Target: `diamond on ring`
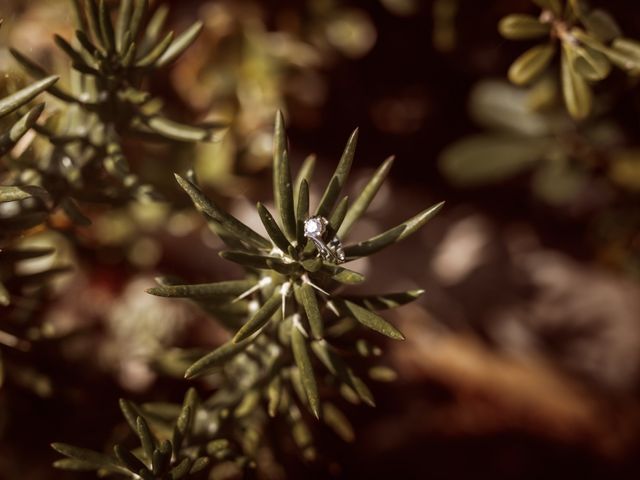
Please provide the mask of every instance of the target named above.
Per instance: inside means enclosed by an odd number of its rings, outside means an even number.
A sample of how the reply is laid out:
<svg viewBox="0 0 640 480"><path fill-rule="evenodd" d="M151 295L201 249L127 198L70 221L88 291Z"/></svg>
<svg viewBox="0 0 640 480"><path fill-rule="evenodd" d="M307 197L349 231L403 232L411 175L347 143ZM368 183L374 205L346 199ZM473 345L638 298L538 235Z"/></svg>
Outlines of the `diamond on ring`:
<svg viewBox="0 0 640 480"><path fill-rule="evenodd" d="M336 263L344 263L345 257L341 242L337 235L334 235L332 239L326 244L323 238L327 232L327 227L329 223L326 218L319 216L314 216L307 219L304 224L304 236L310 239L314 244L319 253L323 259Z"/></svg>

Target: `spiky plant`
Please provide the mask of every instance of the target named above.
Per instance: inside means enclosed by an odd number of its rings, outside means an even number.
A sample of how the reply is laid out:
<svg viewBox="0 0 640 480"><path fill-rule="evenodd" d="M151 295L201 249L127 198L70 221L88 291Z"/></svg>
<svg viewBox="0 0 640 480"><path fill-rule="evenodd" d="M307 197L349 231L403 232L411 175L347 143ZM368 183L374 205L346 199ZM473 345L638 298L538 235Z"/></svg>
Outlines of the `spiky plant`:
<svg viewBox="0 0 640 480"><path fill-rule="evenodd" d="M78 29L72 41L56 35L55 42L70 59L70 92L58 86L51 87L48 91L62 102L61 113L36 130L49 141L34 158L23 156L20 166L30 174L29 181L46 184L57 206L62 207L73 220L86 224L72 199L113 202L134 198L146 198L154 194L152 187L143 184L131 170L123 148L123 138L134 136L164 140L187 141L214 141L222 131L219 125L190 126L169 119L161 113L163 101L147 91L148 81L156 72L172 63L196 38L202 27L199 21L174 38L174 32L163 33L168 9L159 7L149 18L148 0L122 0L114 25L109 1L85 0L83 9L78 0L72 3L77 16ZM41 78L47 75L45 69L15 49L10 49L12 55L31 76Z"/></svg>
<svg viewBox="0 0 640 480"><path fill-rule="evenodd" d="M174 284L161 278L162 286L150 289L151 294L166 297L182 297L194 300L235 332L232 339L195 362L186 370L185 377L190 379L222 371L226 380L211 402L218 414L231 410L238 415L260 415L255 407L264 403L270 417L282 412L294 426L300 423L299 403L305 405L316 418L324 417L333 424L342 423L343 416L330 404L323 405L319 392L319 379L325 379L318 363L330 374L326 383L335 385L363 402L373 405L372 393L344 359L344 353L354 349L353 339L362 335L362 327L396 340L404 339L400 331L376 312L406 303L421 295L421 290L369 296L352 296L338 293L338 287L364 282L364 276L340 265L342 259L337 249L325 255L318 251L316 243L309 240L311 223L318 219L328 220L323 239L346 238L354 224L364 213L389 172L393 159L386 160L377 170L352 204L345 195L341 198L353 160L358 134L357 129L350 137L336 169L319 203L310 216L309 189L314 160L307 160L301 168L296 180L292 181L283 118L280 113L276 116L273 170L273 185L278 221L262 203L256 209L269 237L264 237L222 209L206 197L198 187L193 175L175 177L211 227L230 249L219 253L223 258L242 265L248 273L244 279L205 284L189 285ZM373 238L343 247L344 261L348 262L373 254L405 238L423 226L442 207L440 203L421 212L409 220Z"/></svg>

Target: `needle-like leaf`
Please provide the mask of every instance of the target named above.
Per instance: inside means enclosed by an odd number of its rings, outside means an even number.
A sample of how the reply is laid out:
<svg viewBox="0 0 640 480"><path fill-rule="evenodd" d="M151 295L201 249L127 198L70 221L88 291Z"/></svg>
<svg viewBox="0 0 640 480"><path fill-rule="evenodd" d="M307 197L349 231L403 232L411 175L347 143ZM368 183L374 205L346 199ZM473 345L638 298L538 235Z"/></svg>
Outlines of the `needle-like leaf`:
<svg viewBox="0 0 640 480"><path fill-rule="evenodd" d="M261 249L268 249L272 246L269 241L251 229L231 215L222 210L214 203L205 197L199 189L193 184L179 175L175 174L177 180L180 185L191 198L197 209L209 216L222 225L228 232L252 246Z"/></svg>
<svg viewBox="0 0 640 480"><path fill-rule="evenodd" d="M358 128L351 135L336 169L321 199L315 214L327 218L333 207L346 182L354 156L358 138Z"/></svg>
<svg viewBox="0 0 640 480"><path fill-rule="evenodd" d="M377 252L382 249L407 237L419 229L439 211L445 203L441 202L427 209L405 222L381 234L363 242L345 247L345 255L348 257L358 257L367 256Z"/></svg>
<svg viewBox="0 0 640 480"><path fill-rule="evenodd" d="M306 343L306 339L296 324L293 322L291 332L291 341L294 359L299 370L302 384L308 403L310 409L316 418L320 418L320 403L318 393L317 384Z"/></svg>
<svg viewBox="0 0 640 480"><path fill-rule="evenodd" d="M261 220L269 236L275 245L284 253L288 252L289 248L291 245L277 224L274 218L262 203L258 202L257 209Z"/></svg>
<svg viewBox="0 0 640 480"><path fill-rule="evenodd" d="M176 38L156 63L159 68L167 65L172 62L184 52L187 48L193 44L203 27L203 22L196 22L190 27Z"/></svg>
<svg viewBox="0 0 640 480"><path fill-rule="evenodd" d="M386 178L393 164L395 157L391 156L385 160L381 166L377 169L369 181L351 206L347 212L343 222L338 230L338 234L340 238L346 237L355 222L364 214Z"/></svg>
<svg viewBox="0 0 640 480"><path fill-rule="evenodd" d="M282 295L280 291L276 290L272 295L260 308L237 332L233 339L233 343L238 343L248 338L255 333L263 329L268 324L272 316L281 308Z"/></svg>

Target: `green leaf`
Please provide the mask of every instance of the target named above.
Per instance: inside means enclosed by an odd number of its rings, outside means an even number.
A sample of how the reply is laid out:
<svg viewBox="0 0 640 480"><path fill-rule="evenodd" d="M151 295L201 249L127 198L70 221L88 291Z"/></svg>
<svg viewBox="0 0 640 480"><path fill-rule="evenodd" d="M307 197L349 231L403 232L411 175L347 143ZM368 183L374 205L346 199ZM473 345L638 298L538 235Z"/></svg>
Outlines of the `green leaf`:
<svg viewBox="0 0 640 480"><path fill-rule="evenodd" d="M106 49L105 41L100 30L100 15L98 5L95 0L85 0L85 9L87 21L89 28L91 34L95 41L99 43Z"/></svg>
<svg viewBox="0 0 640 480"><path fill-rule="evenodd" d="M307 283L304 283L296 290L298 294L296 298L304 309L305 313L310 325L313 338L318 339L322 338L324 334L323 327L323 322L315 292L312 286Z"/></svg>
<svg viewBox="0 0 640 480"><path fill-rule="evenodd" d="M640 59L640 42L627 38L618 38L614 40L612 46L619 51L623 52Z"/></svg>
<svg viewBox="0 0 640 480"><path fill-rule="evenodd" d="M403 292L376 295L354 296L343 297L352 302L371 310L381 310L393 308L412 302L424 293L422 289Z"/></svg>
<svg viewBox="0 0 640 480"><path fill-rule="evenodd" d="M52 86L59 78L58 76L48 76L41 80L37 81L26 87L0 100L0 118L11 113L21 107L25 105L38 95Z"/></svg>
<svg viewBox="0 0 640 480"><path fill-rule="evenodd" d="M296 177L293 195L295 200L300 198L300 190L303 180L307 181L307 187L311 180L315 165L316 160L316 156L312 154L306 157ZM296 209L298 208L296 203Z"/></svg>
<svg viewBox="0 0 640 480"><path fill-rule="evenodd" d="M277 289L272 295L259 309L238 331L233 338L233 343L238 343L250 337L255 333L263 329L269 322L274 314L280 309L282 298L281 291Z"/></svg>
<svg viewBox="0 0 640 480"><path fill-rule="evenodd" d="M304 234L304 225L305 221L308 217L309 205L309 188L306 179L303 179L300 186L296 208L296 239L298 248L303 249L306 242L306 238Z"/></svg>
<svg viewBox="0 0 640 480"><path fill-rule="evenodd" d="M80 52L76 51L64 38L57 34L54 34L54 41L69 57L74 64L86 65L87 63L85 59Z"/></svg>
<svg viewBox="0 0 640 480"><path fill-rule="evenodd" d="M57 87L54 84L58 77L49 76L45 69L38 65L16 50L11 47L9 50L11 54L22 67L32 76L39 79L46 84L52 82L48 85L41 89L38 89L34 96L46 89L49 93L66 102L72 103L76 103L84 105L93 105L88 102L84 102ZM0 117L3 115L2 111L3 103L8 99L0 100ZM28 90L40 85L40 82L37 82L26 88ZM14 107L16 108L22 105L22 103ZM24 89L16 94L19 94L26 89Z"/></svg>
<svg viewBox="0 0 640 480"><path fill-rule="evenodd" d="M281 376L277 375L270 381L267 390L268 406L267 408L268 414L271 418L275 418L282 396L282 380Z"/></svg>
<svg viewBox="0 0 640 480"><path fill-rule="evenodd" d="M62 459L56 460L53 464L54 467L59 469L73 471L89 471L96 470L103 467L96 467L96 465L92 463L71 458L64 458ZM110 470L115 471L114 468Z"/></svg>
<svg viewBox="0 0 640 480"><path fill-rule="evenodd" d="M316 418L320 418L320 403L318 393L317 385L307 347L306 340L299 327L293 322L291 330L291 341L294 359L300 373L302 386L308 401L310 409Z"/></svg>
<svg viewBox="0 0 640 480"><path fill-rule="evenodd" d="M174 36L173 32L168 32L166 36L154 47L145 55L141 59L137 61L135 65L138 67L146 67L153 66L156 62L166 51L169 47L172 41Z"/></svg>
<svg viewBox="0 0 640 480"><path fill-rule="evenodd" d="M261 220L269 236L275 245L284 253L288 252L289 248L291 245L280 229L272 215L262 203L258 202L257 209Z"/></svg>
<svg viewBox="0 0 640 480"><path fill-rule="evenodd" d="M144 124L152 131L173 140L187 142L195 142L199 141L208 142L215 142L220 140L226 132L226 127L217 126L205 127L192 126L183 124L158 115L143 118Z"/></svg>
<svg viewBox="0 0 640 480"><path fill-rule="evenodd" d="M92 42L84 32L80 30L76 30L76 37L81 46L91 57L95 58L99 56L100 49Z"/></svg>
<svg viewBox="0 0 640 480"><path fill-rule="evenodd" d="M172 445L175 458L179 453L184 441L188 435L190 430L194 413L190 405L185 403L182 408L174 427L172 439Z"/></svg>
<svg viewBox="0 0 640 480"><path fill-rule="evenodd" d="M133 0L122 0L120 6L117 18L115 32L116 48L118 52L122 53L124 49L129 48L125 43L125 38L128 26L130 25L133 8Z"/></svg>
<svg viewBox="0 0 640 480"><path fill-rule="evenodd" d="M465 187L496 183L513 176L530 168L540 161L549 147L549 142L544 140L525 138L518 136L499 134L489 135L472 135L452 144L443 151L439 159L439 167L446 178L456 186Z"/></svg>
<svg viewBox="0 0 640 480"><path fill-rule="evenodd" d="M194 475L202 471L209 465L210 461L208 457L198 457L200 458L196 458L189 472L190 474Z"/></svg>
<svg viewBox="0 0 640 480"><path fill-rule="evenodd" d="M93 465L95 469L105 468L111 470L115 469L121 471L123 469L112 458L104 454L90 450L62 443L54 443L50 446L59 453L66 456L84 463Z"/></svg>
<svg viewBox="0 0 640 480"><path fill-rule="evenodd" d="M156 43L165 24L169 11L168 5L164 4L160 4L156 9L146 26L144 34L143 46L147 47L148 46Z"/></svg>
<svg viewBox="0 0 640 480"><path fill-rule="evenodd" d="M10 151L20 139L26 133L35 125L44 108L44 104L39 104L32 108L15 123L9 130L9 131L0 136L0 156L4 155Z"/></svg>
<svg viewBox="0 0 640 480"><path fill-rule="evenodd" d="M352 258L370 255L394 243L399 242L419 229L439 211L445 203L442 202L430 207L407 221L383 233L368 240L352 245L345 247L345 255Z"/></svg>
<svg viewBox="0 0 640 480"><path fill-rule="evenodd" d="M395 157L391 156L385 160L379 168L375 172L371 178L347 212L345 218L338 231L338 237L345 238L356 221L364 214L386 178L393 164Z"/></svg>
<svg viewBox="0 0 640 480"><path fill-rule="evenodd" d="M216 370L236 355L244 350L254 339L248 338L238 342L231 341L226 343L199 359L189 367L185 373L185 378L191 379L206 375Z"/></svg>
<svg viewBox="0 0 640 480"><path fill-rule="evenodd" d="M193 184L179 175L175 174L177 180L180 185L187 193L191 198L194 204L199 211L204 213L220 223L225 230L239 239L253 247L261 249L271 249L271 243L266 239L232 216L221 209L214 203L203 195L201 191Z"/></svg>
<svg viewBox="0 0 640 480"><path fill-rule="evenodd" d="M296 220L294 212L294 208L292 184L287 148L287 142L283 115L279 110L276 115L274 134L274 138L273 183L275 204L280 216L284 232L289 240L293 240L296 235Z"/></svg>
<svg viewBox="0 0 640 480"><path fill-rule="evenodd" d="M338 204L334 210L329 220L330 231L334 232L338 230L342 223L346 215L349 205L348 200L348 196L344 196Z"/></svg>
<svg viewBox="0 0 640 480"><path fill-rule="evenodd" d="M63 266L59 267L53 267L47 270L42 271L33 273L17 275L14 280L18 282L22 285L34 285L43 283L58 275L70 272L72 269L68 266Z"/></svg>
<svg viewBox="0 0 640 480"><path fill-rule="evenodd" d="M366 279L363 275L357 272L338 266L333 266L325 265L325 267L331 271L331 278L337 282L349 285L354 285L362 283Z"/></svg>
<svg viewBox="0 0 640 480"><path fill-rule="evenodd" d="M148 0L134 0L134 4L133 11L131 15L131 20L129 26L128 24L130 35L131 41L135 44L142 22L143 18L148 8Z"/></svg>
<svg viewBox="0 0 640 480"><path fill-rule="evenodd" d="M405 338L402 333L380 316L369 310L347 300L341 299L333 299L334 304L341 314L353 318L363 325L388 337L397 340L404 340Z"/></svg>
<svg viewBox="0 0 640 480"><path fill-rule="evenodd" d="M256 285L256 281L252 280L236 280L234 281L226 281L214 283L183 285L174 285L149 288L145 291L152 295L164 297L195 298L202 299L221 299L233 296L238 296Z"/></svg>
<svg viewBox="0 0 640 480"><path fill-rule="evenodd" d="M508 77L511 82L517 85L525 85L536 79L547 67L551 61L555 53L555 45L550 43L535 46L525 52L513 62L508 71Z"/></svg>
<svg viewBox="0 0 640 480"><path fill-rule="evenodd" d="M355 392L361 400L371 406L375 406L375 402L370 390L362 380L354 374L352 370L348 367L330 345L325 340L313 341L311 347L317 357L325 366L330 373L338 377L341 381Z"/></svg>
<svg viewBox="0 0 640 480"><path fill-rule="evenodd" d="M588 32L598 40L604 43L608 43L622 35L620 28L612 16L606 11L599 9L594 9L581 18L583 25L587 28Z"/></svg>
<svg viewBox="0 0 640 480"><path fill-rule="evenodd" d="M560 159L554 159L554 161L547 161L536 170L532 180L532 190L539 198L548 203L555 206L562 206L570 203L577 198L580 193L586 191L588 183L587 175L583 170L572 165L567 161L557 161Z"/></svg>
<svg viewBox="0 0 640 480"><path fill-rule="evenodd" d="M346 416L334 405L330 403L324 403L322 409L324 422L344 441L349 443L355 441L355 435L353 427Z"/></svg>
<svg viewBox="0 0 640 480"><path fill-rule="evenodd" d="M570 114L574 119L579 120L586 118L590 112L592 101L592 92L586 80L580 75L576 71L573 64L576 53L575 48L564 43L561 58L561 75L563 95L567 109Z"/></svg>
<svg viewBox="0 0 640 480"><path fill-rule="evenodd" d="M17 201L33 197L38 198L47 203L51 200L47 191L40 187L31 185L26 185L22 186L0 186L0 203L13 201Z"/></svg>
<svg viewBox="0 0 640 480"><path fill-rule="evenodd" d="M613 49L606 49L605 53L609 59L619 67L627 71L636 71L640 70L640 42L626 38L618 38L613 41Z"/></svg>
<svg viewBox="0 0 640 480"><path fill-rule="evenodd" d="M7 306L11 303L11 298L9 293L5 286L0 282L0 306ZM4 372L2 366L1 357L0 360L0 388L3 382L4 376Z"/></svg>
<svg viewBox="0 0 640 480"><path fill-rule="evenodd" d="M101 35L103 39L105 47L111 52L115 51L115 36L112 22L109 8L105 0L100 0L99 7L99 20Z"/></svg>
<svg viewBox="0 0 640 480"><path fill-rule="evenodd" d="M592 81L599 81L607 77L611 70L611 64L606 55L587 46L575 48L576 54L574 60L574 67L577 73L587 80Z"/></svg>
<svg viewBox="0 0 640 480"><path fill-rule="evenodd" d="M189 458L185 458L175 466L169 473L171 480L178 480L185 477L190 471L193 462Z"/></svg>
<svg viewBox="0 0 640 480"><path fill-rule="evenodd" d="M128 424L132 431L137 431L137 419L140 413L137 407L131 402L125 399L119 399L119 405L122 412Z"/></svg>
<svg viewBox="0 0 640 480"><path fill-rule="evenodd" d="M316 211L316 215L328 217L336 201L346 182L353 160L358 138L358 129L355 129L348 140L347 144L336 169L321 199Z"/></svg>
<svg viewBox="0 0 640 480"><path fill-rule="evenodd" d="M132 472L138 472L141 470L146 470L146 468L142 461L132 453L123 446L117 443L114 447L114 452L117 459L128 469Z"/></svg>
<svg viewBox="0 0 640 480"><path fill-rule="evenodd" d="M137 433L140 439L143 450L145 457L148 461L148 465L150 465L153 457L153 453L157 445L157 440L155 436L151 431L147 422L142 416L138 416L136 420L137 429Z"/></svg>
<svg viewBox="0 0 640 480"><path fill-rule="evenodd" d="M503 37L513 40L525 40L543 37L549 35L550 31L550 25L542 22L534 16L522 14L511 14L501 19L498 25L498 30Z"/></svg>
<svg viewBox="0 0 640 480"><path fill-rule="evenodd" d="M203 23L199 21L194 24L176 38L170 46L159 59L156 64L159 67L166 66L182 54L196 39L203 27Z"/></svg>
<svg viewBox="0 0 640 480"><path fill-rule="evenodd" d="M170 463L172 450L171 442L165 439L161 444L159 448L154 451L153 460L152 465L153 463L153 470L154 475L159 475L166 470Z"/></svg>
<svg viewBox="0 0 640 480"><path fill-rule="evenodd" d="M218 254L223 258L246 267L254 269L273 269L271 261L277 264L281 264L283 263L280 257L247 253L243 251L223 251Z"/></svg>

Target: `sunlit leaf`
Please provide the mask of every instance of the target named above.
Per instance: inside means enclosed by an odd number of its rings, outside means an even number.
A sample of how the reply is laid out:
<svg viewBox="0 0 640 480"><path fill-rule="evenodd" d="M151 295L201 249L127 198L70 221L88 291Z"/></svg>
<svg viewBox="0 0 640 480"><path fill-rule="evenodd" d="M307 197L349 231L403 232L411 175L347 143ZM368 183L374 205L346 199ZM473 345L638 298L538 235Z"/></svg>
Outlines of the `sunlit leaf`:
<svg viewBox="0 0 640 480"><path fill-rule="evenodd" d="M367 309L347 300L341 299L332 299L336 307L343 315L352 317L353 318L363 325L388 337L397 340L404 340L404 337L400 331L380 316Z"/></svg>
<svg viewBox="0 0 640 480"><path fill-rule="evenodd" d="M399 242L419 229L439 211L445 203L441 202L427 209L399 225L387 231L368 240L344 247L344 252L347 257L357 257L370 255L394 243Z"/></svg>
<svg viewBox="0 0 640 480"><path fill-rule="evenodd" d="M273 172L273 178L274 198L276 206L279 212L284 232L289 240L294 240L296 233L296 222L294 210L293 192L290 168L287 149L287 143L283 115L279 110L276 115L274 135Z"/></svg>
<svg viewBox="0 0 640 480"><path fill-rule="evenodd" d="M561 74L563 95L567 109L572 117L578 120L584 119L590 113L592 100L592 92L587 82L575 69L573 65L576 53L574 48L565 43L563 46L561 60Z"/></svg>
<svg viewBox="0 0 640 480"><path fill-rule="evenodd" d="M193 44L203 27L203 22L196 22L184 32L177 36L161 57L157 60L156 65L160 67L164 66L172 62L184 52L187 48Z"/></svg>
<svg viewBox="0 0 640 480"><path fill-rule="evenodd" d="M41 80L37 81L26 87L0 100L0 117L7 115L25 105L41 93L51 87L60 78L57 76L48 76Z"/></svg>
<svg viewBox="0 0 640 480"><path fill-rule="evenodd" d="M323 337L323 322L318 303L313 287L307 283L303 283L297 290L297 298L300 302L306 314L311 330L312 335L315 339L319 339Z"/></svg>
<svg viewBox="0 0 640 480"><path fill-rule="evenodd" d="M363 214L369 206L386 178L388 173L392 166L395 157L391 156L383 162L383 163L375 172L347 212L343 222L338 230L338 235L342 238L346 236L354 224Z"/></svg>
<svg viewBox="0 0 640 480"><path fill-rule="evenodd" d="M256 285L255 280L236 280L234 281L226 281L214 283L201 284L179 285L164 286L147 289L147 293L158 296L166 297L197 298L217 299L240 295Z"/></svg>
<svg viewBox="0 0 640 480"><path fill-rule="evenodd" d="M233 343L238 343L264 328L268 323L273 315L280 309L281 303L281 294L279 290L276 290L272 295L248 321L238 330L233 339Z"/></svg>
<svg viewBox="0 0 640 480"><path fill-rule="evenodd" d="M524 85L529 83L540 75L547 67L553 58L555 51L555 44L542 44L531 48L525 52L513 62L508 71L508 77L511 82L517 85Z"/></svg>
<svg viewBox="0 0 640 480"><path fill-rule="evenodd" d="M249 244L258 248L268 249L272 246L268 240L261 236L231 215L227 213L206 197L202 193L196 186L176 173L176 178L181 187L185 190L192 200L197 209L209 216L222 225L227 231L241 240Z"/></svg>
<svg viewBox="0 0 640 480"><path fill-rule="evenodd" d="M530 168L537 163L548 148L548 143L544 140L516 137L508 135L477 135L467 137L462 140L451 145L442 152L439 161L440 168L447 179L456 185L464 187L494 183L503 180Z"/></svg>
<svg viewBox="0 0 640 480"><path fill-rule="evenodd" d="M522 14L513 14L501 19L498 25L498 30L503 37L514 40L525 40L543 37L549 35L550 29L550 25L542 22L534 16Z"/></svg>
<svg viewBox="0 0 640 480"><path fill-rule="evenodd" d="M198 360L194 364L189 367L185 373L185 378L191 379L206 375L218 369L230 359L239 353L245 350L252 341L251 337L238 342L228 342L209 353Z"/></svg>
<svg viewBox="0 0 640 480"><path fill-rule="evenodd" d="M327 217L333 208L336 201L345 184L350 171L354 156L358 138L358 128L351 134L337 167L321 199L316 211L316 215Z"/></svg>

